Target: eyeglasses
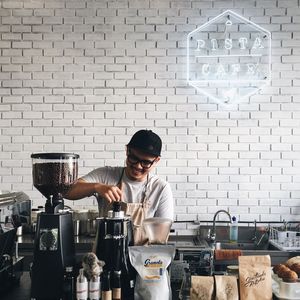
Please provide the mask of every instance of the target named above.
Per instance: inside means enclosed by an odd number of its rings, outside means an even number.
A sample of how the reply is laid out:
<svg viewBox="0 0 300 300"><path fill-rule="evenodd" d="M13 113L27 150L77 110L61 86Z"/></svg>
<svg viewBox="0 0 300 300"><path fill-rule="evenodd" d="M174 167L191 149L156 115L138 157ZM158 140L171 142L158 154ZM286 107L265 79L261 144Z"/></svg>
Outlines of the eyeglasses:
<svg viewBox="0 0 300 300"><path fill-rule="evenodd" d="M130 149L128 149L127 154L127 159L130 164L138 164L138 163L145 169L149 169L153 164L155 162L157 158L151 161L152 160L142 160L138 158L138 157L131 153L130 154Z"/></svg>

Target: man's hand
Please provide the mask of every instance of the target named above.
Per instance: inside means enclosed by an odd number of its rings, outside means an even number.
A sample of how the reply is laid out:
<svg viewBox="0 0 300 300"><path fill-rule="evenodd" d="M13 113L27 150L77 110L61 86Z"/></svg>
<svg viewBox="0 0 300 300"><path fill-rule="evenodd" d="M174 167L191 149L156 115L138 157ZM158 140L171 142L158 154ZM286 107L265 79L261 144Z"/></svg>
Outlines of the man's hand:
<svg viewBox="0 0 300 300"><path fill-rule="evenodd" d="M122 201L122 183L116 186L114 185L108 185L101 183L90 183L86 182L82 179L79 179L71 188L71 189L66 196L65 194L66 199L75 200L90 196L95 195L95 193L99 194L100 196L110 203L114 202L115 201Z"/></svg>
<svg viewBox="0 0 300 300"><path fill-rule="evenodd" d="M121 201L122 195L122 184L119 188L118 186L101 184L100 183L95 186L95 189L97 193L98 193L105 199L110 203L114 202L115 201Z"/></svg>

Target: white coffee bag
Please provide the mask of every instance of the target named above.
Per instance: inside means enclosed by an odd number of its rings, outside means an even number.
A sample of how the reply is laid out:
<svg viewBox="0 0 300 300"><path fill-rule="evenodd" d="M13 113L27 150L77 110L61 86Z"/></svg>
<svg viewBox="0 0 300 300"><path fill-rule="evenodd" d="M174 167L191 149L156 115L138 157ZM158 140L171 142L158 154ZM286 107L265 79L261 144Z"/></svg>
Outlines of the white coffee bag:
<svg viewBox="0 0 300 300"><path fill-rule="evenodd" d="M129 247L129 255L132 266L137 270L137 275L134 293L134 299L137 300L168 300L172 300L172 294L168 272L167 268L173 259L175 252L175 247L171 245L150 245L148 246L135 246Z"/></svg>

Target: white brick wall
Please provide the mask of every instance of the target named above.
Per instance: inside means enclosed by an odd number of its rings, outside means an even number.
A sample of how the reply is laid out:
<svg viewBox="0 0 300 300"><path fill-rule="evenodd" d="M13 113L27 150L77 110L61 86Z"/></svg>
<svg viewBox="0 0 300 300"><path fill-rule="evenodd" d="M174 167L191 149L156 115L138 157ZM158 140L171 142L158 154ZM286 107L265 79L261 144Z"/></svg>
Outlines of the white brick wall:
<svg viewBox="0 0 300 300"><path fill-rule="evenodd" d="M83 174L98 166L124 164L124 147L135 130L146 127L160 134L164 142L162 160L156 172L171 183L175 195L177 220L209 220L218 208L227 209L244 220L299 220L300 191L300 113L300 6L297 0L232 1L192 0L181 1L173 0L126 0L122 1L88 0L77 1L69 0L54 1L2 0L0 4L0 151L0 190L23 190L31 196L34 206L45 203L38 192L32 187L30 154L38 151L73 152L80 154L79 174ZM219 106L202 95L197 95L194 89L185 84L185 40L187 33L229 8L271 31L273 40L272 75L272 84L245 102L229 106ZM70 204L90 207L95 204L92 198Z"/></svg>

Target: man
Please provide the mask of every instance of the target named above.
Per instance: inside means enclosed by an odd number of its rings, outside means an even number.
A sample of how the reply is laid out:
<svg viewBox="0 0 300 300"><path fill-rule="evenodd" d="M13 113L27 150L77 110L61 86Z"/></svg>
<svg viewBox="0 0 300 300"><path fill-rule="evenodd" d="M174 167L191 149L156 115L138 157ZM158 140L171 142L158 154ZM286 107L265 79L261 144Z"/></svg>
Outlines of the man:
<svg viewBox="0 0 300 300"><path fill-rule="evenodd" d="M174 208L172 192L169 184L161 179L157 176L151 173L159 162L161 154L162 142L159 136L150 130L140 130L134 134L126 147L126 167L101 167L94 170L81 178L74 184L66 197L69 199L74 200L94 195L97 197L100 215L104 217L114 201L121 201L126 203L126 211L130 216L135 216L138 210L143 212L143 218L156 217L168 218L173 220Z"/></svg>

